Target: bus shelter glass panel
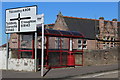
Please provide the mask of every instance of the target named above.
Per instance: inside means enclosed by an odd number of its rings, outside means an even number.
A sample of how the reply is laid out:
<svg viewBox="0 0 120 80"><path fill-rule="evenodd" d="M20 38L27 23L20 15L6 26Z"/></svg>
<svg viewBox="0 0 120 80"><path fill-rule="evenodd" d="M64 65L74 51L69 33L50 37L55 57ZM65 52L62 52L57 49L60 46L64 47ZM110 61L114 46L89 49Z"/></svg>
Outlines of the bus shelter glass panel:
<svg viewBox="0 0 120 80"><path fill-rule="evenodd" d="M62 67L67 66L67 58L69 47L69 38L55 37L49 37L48 42L49 40L48 47L48 52L47 50L48 57L48 66L51 67Z"/></svg>
<svg viewBox="0 0 120 80"><path fill-rule="evenodd" d="M22 58L34 58L34 53L33 55L34 52L34 48L33 50L34 46L34 43L33 34L20 34L19 47L19 57Z"/></svg>
<svg viewBox="0 0 120 80"><path fill-rule="evenodd" d="M32 45L33 35L26 35L24 34L20 36L20 48L23 49L32 49Z"/></svg>

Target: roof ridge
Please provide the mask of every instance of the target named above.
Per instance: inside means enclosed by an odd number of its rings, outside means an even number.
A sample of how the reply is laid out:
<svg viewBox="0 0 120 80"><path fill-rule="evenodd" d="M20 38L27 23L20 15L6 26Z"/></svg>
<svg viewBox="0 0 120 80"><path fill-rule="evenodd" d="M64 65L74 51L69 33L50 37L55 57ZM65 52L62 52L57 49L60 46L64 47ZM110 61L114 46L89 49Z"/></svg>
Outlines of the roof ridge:
<svg viewBox="0 0 120 80"><path fill-rule="evenodd" d="M99 20L97 19L91 19L85 18L73 17L68 16L64 16L62 17L70 18L81 19L93 20Z"/></svg>
<svg viewBox="0 0 120 80"><path fill-rule="evenodd" d="M99 19L94 19L84 18L74 17L68 16L64 16L62 17L70 18L81 19L93 20L95 20L99 21ZM114 21L104 20L105 21L109 22L113 22Z"/></svg>

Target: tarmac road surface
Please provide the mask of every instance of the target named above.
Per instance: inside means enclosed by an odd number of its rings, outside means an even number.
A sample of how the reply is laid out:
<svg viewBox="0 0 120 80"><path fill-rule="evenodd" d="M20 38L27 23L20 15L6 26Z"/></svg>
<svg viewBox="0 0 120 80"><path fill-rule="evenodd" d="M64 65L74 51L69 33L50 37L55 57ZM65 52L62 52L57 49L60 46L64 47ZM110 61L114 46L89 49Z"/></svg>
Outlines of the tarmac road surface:
<svg viewBox="0 0 120 80"><path fill-rule="evenodd" d="M52 69L48 71L45 69L44 72L45 73L47 74L43 77L46 78L64 78L62 79L68 78L81 77L79 76L93 73L107 72L110 71L118 70L118 64L111 64L113 65L108 65L94 66L87 66L72 68L74 67L70 68L62 68ZM11 70L5 71L3 69L2 73L2 77L5 78L42 78L40 75L40 71L36 72L30 72L20 71L22 72L16 71L9 71ZM111 76L115 77L118 75L115 73L112 74L114 75L111 74L103 74L107 76L105 76L103 76L99 74L99 76L98 75L94 77L103 77L109 76L108 77L110 76L111 77L110 75L113 75Z"/></svg>
<svg viewBox="0 0 120 80"><path fill-rule="evenodd" d="M0 80L2 79L2 70L0 70Z"/></svg>
<svg viewBox="0 0 120 80"><path fill-rule="evenodd" d="M114 70L116 71L111 71L98 73L91 74L80 76L79 76L73 78L118 78L118 70Z"/></svg>

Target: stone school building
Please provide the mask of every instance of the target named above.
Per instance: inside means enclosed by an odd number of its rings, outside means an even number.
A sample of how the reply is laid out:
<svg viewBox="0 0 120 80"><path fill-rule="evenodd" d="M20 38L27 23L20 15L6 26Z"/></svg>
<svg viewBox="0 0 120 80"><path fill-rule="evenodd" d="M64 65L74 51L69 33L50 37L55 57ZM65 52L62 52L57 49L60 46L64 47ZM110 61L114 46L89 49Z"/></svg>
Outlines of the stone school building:
<svg viewBox="0 0 120 80"><path fill-rule="evenodd" d="M82 42L83 44L83 49L86 50L91 50L104 49L108 49L119 45L117 45L118 41L118 27L120 27L120 22L117 21L117 19L114 19L111 21L104 20L104 17L100 17L98 21L98 19L92 19L82 18L66 16L63 16L61 12L57 15L57 18L55 22L56 23L50 24L46 24L45 27L47 29L59 30L68 31L75 31L82 32L80 33L84 35L85 38L83 43L81 39L79 39L76 41L74 41L76 45L76 49L82 49ZM10 47L13 48L17 48L17 36L18 38L17 34L11 34L10 41ZM52 40L54 44L56 44L55 46L57 46L56 42L57 39L54 39L55 41ZM38 46L40 49L41 44L39 42ZM42 38L38 38L40 42L41 39ZM63 44L62 46L66 46L67 45ZM62 40L63 42L64 43L64 40ZM28 39L27 37L26 39ZM29 43L28 45L30 45Z"/></svg>
<svg viewBox="0 0 120 80"><path fill-rule="evenodd" d="M82 33L85 37L85 39L83 43L83 49L86 50L95 50L108 49L112 48L116 46L118 46L119 38L118 36L119 32L120 22L117 21L117 19L113 19L112 21L104 20L104 17L100 17L99 19L94 19L82 18L67 16L63 16L61 12L57 15L57 18L54 24L48 24L47 27L51 29L59 30L72 31L77 31ZM82 40L78 39L80 40L77 40L76 48L78 49L82 49Z"/></svg>

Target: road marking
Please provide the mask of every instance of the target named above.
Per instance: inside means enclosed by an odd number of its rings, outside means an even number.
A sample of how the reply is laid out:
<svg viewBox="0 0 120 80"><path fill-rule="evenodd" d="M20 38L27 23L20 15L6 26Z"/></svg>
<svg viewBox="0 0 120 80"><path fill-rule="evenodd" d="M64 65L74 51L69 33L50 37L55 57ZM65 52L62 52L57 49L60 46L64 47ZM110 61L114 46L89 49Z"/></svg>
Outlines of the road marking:
<svg viewBox="0 0 120 80"><path fill-rule="evenodd" d="M118 73L118 70L116 71L104 72L101 73L91 74L85 76L79 77L82 78L94 78L99 76L111 74Z"/></svg>
<svg viewBox="0 0 120 80"><path fill-rule="evenodd" d="M118 73L118 71L113 71L115 72L108 72L102 73L92 76L93 77L98 77L99 76L111 74Z"/></svg>

